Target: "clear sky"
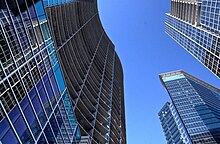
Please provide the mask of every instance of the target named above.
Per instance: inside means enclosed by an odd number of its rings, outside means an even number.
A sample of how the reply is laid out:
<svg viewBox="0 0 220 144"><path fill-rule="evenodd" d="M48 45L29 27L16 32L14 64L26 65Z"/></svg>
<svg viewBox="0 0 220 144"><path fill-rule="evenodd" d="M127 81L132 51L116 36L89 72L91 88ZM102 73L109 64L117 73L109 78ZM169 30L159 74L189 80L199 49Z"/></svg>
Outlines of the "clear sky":
<svg viewBox="0 0 220 144"><path fill-rule="evenodd" d="M103 26L110 38L116 46L116 50L122 62L124 73L126 113L127 140L128 144L165 144L166 142L157 114L167 100L168 102L170 98L161 84L158 75L162 73L181 69L219 88L220 88L220 80L180 46L177 43L164 33L164 23L165 13L169 11L170 0L98 0L99 4L99 10Z"/></svg>

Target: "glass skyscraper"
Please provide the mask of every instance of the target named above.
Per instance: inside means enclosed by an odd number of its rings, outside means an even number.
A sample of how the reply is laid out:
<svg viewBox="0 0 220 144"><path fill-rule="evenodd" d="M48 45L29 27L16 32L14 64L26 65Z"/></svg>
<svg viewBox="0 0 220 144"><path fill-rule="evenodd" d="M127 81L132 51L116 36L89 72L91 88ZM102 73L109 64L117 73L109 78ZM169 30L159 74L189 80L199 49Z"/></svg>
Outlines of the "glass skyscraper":
<svg viewBox="0 0 220 144"><path fill-rule="evenodd" d="M186 50L204 65L210 70L217 76L220 77L220 18L219 20L220 14L220 1L216 0L171 0L171 12L166 14L165 27L165 32L172 38L177 42Z"/></svg>
<svg viewBox="0 0 220 144"><path fill-rule="evenodd" d="M1 89L0 94L0 143L4 144L27 143L71 143L76 142L80 135L70 101L66 86L61 72L60 65L58 61L54 46L54 42L50 32L42 1L22 0L1 0L0 3L0 78L0 85Z"/></svg>
<svg viewBox="0 0 220 144"><path fill-rule="evenodd" d="M80 1L51 5L45 2L46 6L45 9L48 17L48 21L52 31L56 46L56 51L61 64L61 67L64 73L64 77L68 88L73 107L81 134L81 137L86 141L93 144L98 143L104 144L108 143L113 144L126 144L126 138L125 119L124 100L123 72L120 60L115 50L115 46L108 37L103 28L98 14L97 1L95 0L84 0Z"/></svg>
<svg viewBox="0 0 220 144"><path fill-rule="evenodd" d="M0 89L0 144L31 143L79 143L83 144L110 143L117 143L126 144L124 100L123 73L121 64L119 58L114 50L114 46L106 34L103 29L98 15L97 4L96 0L0 0Z"/></svg>
<svg viewBox="0 0 220 144"><path fill-rule="evenodd" d="M173 104L168 102L166 102L166 103L162 108L159 113L158 113L161 124L166 138L167 144L192 144L192 143L180 118Z"/></svg>
<svg viewBox="0 0 220 144"><path fill-rule="evenodd" d="M162 74L160 76L161 81L168 93L183 125L187 133L193 144L197 144L201 143L208 144L220 144L220 90L187 73L183 71L177 71L173 72Z"/></svg>

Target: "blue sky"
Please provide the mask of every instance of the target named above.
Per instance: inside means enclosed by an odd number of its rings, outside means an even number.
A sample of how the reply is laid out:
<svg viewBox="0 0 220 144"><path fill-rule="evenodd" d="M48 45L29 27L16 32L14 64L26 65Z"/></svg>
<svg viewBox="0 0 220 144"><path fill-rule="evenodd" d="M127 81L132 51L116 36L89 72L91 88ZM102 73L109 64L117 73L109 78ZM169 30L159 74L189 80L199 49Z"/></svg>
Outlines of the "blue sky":
<svg viewBox="0 0 220 144"><path fill-rule="evenodd" d="M165 13L169 11L170 0L98 0L99 11L102 23L108 35L115 45L117 53L118 53L123 65L124 73L126 112L127 138L128 144L165 144L165 139L157 114L167 100L169 102L169 97L159 80L158 74L181 69L215 86L220 88L219 79L215 76L173 40L164 33L164 23Z"/></svg>

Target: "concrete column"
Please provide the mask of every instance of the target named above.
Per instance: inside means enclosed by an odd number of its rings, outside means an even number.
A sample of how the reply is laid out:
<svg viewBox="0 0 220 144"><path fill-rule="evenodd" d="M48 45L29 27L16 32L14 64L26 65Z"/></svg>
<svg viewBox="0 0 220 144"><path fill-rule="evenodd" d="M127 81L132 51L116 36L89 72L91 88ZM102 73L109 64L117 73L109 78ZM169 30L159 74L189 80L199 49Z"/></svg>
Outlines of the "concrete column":
<svg viewBox="0 0 220 144"><path fill-rule="evenodd" d="M184 7L185 11L184 16L184 20L187 21L188 12L188 8L187 5L188 7L187 3L184 3Z"/></svg>
<svg viewBox="0 0 220 144"><path fill-rule="evenodd" d="M196 19L196 6L197 5L193 4L192 15L192 23L194 26Z"/></svg>
<svg viewBox="0 0 220 144"><path fill-rule="evenodd" d="M179 2L177 2L178 8L178 13L177 17L180 18L180 14L181 10L180 12L181 6Z"/></svg>
<svg viewBox="0 0 220 144"><path fill-rule="evenodd" d="M179 3L175 2L175 14L176 18L178 15L178 4Z"/></svg>
<svg viewBox="0 0 220 144"><path fill-rule="evenodd" d="M192 19L193 15L192 17L193 13L192 10L193 12L193 5L191 4L189 4L189 9L190 7L189 12L189 21L188 19L189 23L192 23Z"/></svg>
<svg viewBox="0 0 220 144"><path fill-rule="evenodd" d="M187 9L186 17L186 21L189 22L190 17L189 19L190 15L190 4L187 3L186 5Z"/></svg>
<svg viewBox="0 0 220 144"><path fill-rule="evenodd" d="M176 3L177 2L173 1L174 7L173 15L176 16Z"/></svg>
<svg viewBox="0 0 220 144"><path fill-rule="evenodd" d="M199 2L196 7L197 7L196 11L197 9L196 14L196 26L200 26L200 22L201 12L201 4Z"/></svg>
<svg viewBox="0 0 220 144"><path fill-rule="evenodd" d="M170 11L171 15L174 15L174 3L175 2L171 1L171 13Z"/></svg>
<svg viewBox="0 0 220 144"><path fill-rule="evenodd" d="M185 3L182 3L183 6L181 7L183 8L182 13L182 20L186 21L185 20L186 10Z"/></svg>
<svg viewBox="0 0 220 144"><path fill-rule="evenodd" d="M182 19L182 15L183 11L182 3L178 3L180 4L180 14L179 18Z"/></svg>

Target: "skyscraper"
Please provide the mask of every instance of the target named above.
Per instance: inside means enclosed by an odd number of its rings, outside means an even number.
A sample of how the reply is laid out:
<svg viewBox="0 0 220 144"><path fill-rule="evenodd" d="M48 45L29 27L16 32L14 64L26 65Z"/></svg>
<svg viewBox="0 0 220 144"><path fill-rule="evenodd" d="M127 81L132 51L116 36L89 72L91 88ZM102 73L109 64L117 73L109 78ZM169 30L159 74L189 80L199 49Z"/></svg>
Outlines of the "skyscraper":
<svg viewBox="0 0 220 144"><path fill-rule="evenodd" d="M54 43L49 28L42 1L22 0L1 0L0 3L0 83L0 144L31 143L74 143L80 136L79 131L65 83L61 71L54 47Z"/></svg>
<svg viewBox="0 0 220 144"><path fill-rule="evenodd" d="M194 143L216 144L220 143L220 90L206 83L199 79L194 77L187 73L183 71L175 71L177 72L172 72L160 75L161 81L168 93L183 125L190 138L193 144Z"/></svg>
<svg viewBox="0 0 220 144"><path fill-rule="evenodd" d="M204 65L210 70L217 76L220 77L220 22L219 18L220 14L220 1L216 0L208 1L210 0L171 0L171 12L166 14L165 27L165 32L172 38L177 42L186 50Z"/></svg>
<svg viewBox="0 0 220 144"><path fill-rule="evenodd" d="M96 0L85 0L81 1L58 4L54 4L51 6L45 2L46 6L46 11L56 45L56 51L58 55L67 85L74 108L73 109L77 119L82 137L89 140L92 143L111 143L122 144L126 143L125 117L124 104L123 73L121 63L112 43L105 32L100 21Z"/></svg>
<svg viewBox="0 0 220 144"><path fill-rule="evenodd" d="M114 46L105 33L103 29L98 15L97 4L96 0L43 0L0 0L0 69L1 79L0 84L1 88L0 95L0 143L6 144L23 143L109 143L126 143L124 100L123 81L123 73L120 61L114 49Z"/></svg>
<svg viewBox="0 0 220 144"><path fill-rule="evenodd" d="M192 144L192 143L180 118L173 104L168 102L166 102L166 103L162 108L159 113L158 113L161 124L166 138L167 144Z"/></svg>

